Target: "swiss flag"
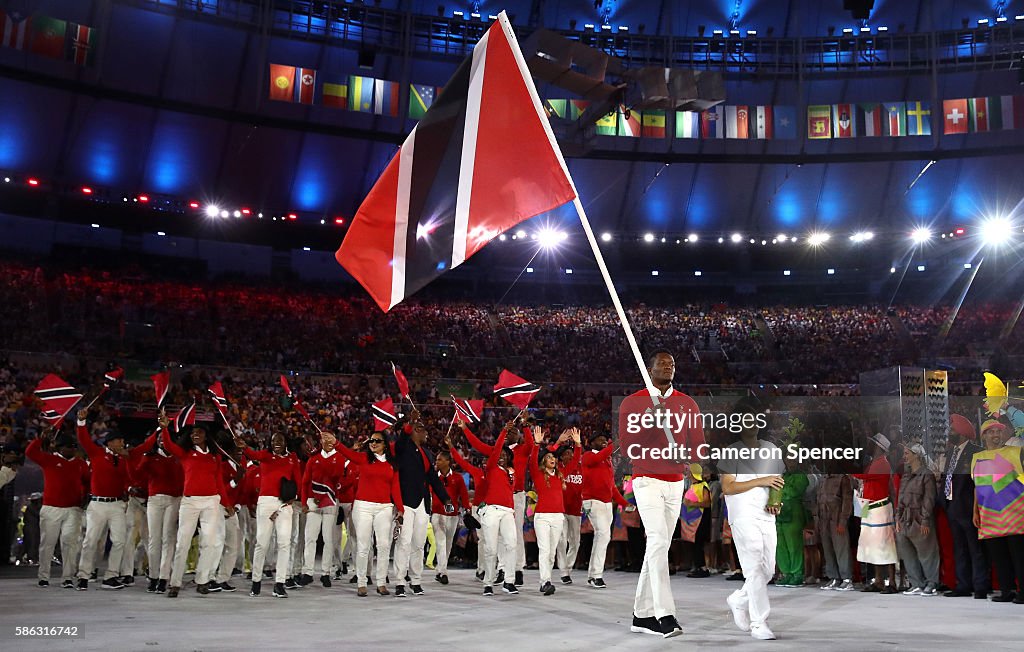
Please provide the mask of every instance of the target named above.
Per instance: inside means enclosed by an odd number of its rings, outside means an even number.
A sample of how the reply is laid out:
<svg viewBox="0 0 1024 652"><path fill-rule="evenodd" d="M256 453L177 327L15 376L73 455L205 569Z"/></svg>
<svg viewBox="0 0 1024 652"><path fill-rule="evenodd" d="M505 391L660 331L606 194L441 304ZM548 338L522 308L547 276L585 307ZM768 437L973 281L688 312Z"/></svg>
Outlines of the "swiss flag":
<svg viewBox="0 0 1024 652"><path fill-rule="evenodd" d="M385 312L448 270L459 266L491 240L525 220L575 199L576 193L510 23L503 11L418 123L362 203L336 255L337 260L364 288Z"/></svg>
<svg viewBox="0 0 1024 652"><path fill-rule="evenodd" d="M969 130L968 99L943 100L944 134L966 134Z"/></svg>

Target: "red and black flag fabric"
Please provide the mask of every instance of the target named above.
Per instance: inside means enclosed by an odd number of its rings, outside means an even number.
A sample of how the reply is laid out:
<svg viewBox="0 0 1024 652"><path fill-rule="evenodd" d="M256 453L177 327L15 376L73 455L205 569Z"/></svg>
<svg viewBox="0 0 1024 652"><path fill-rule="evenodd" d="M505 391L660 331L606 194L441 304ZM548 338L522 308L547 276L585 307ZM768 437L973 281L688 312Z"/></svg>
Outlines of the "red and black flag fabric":
<svg viewBox="0 0 1024 652"><path fill-rule="evenodd" d="M175 416L172 422L173 424L174 432L178 433L183 432L186 427L194 425L196 417L196 401L193 399L191 403L183 407Z"/></svg>
<svg viewBox="0 0 1024 652"><path fill-rule="evenodd" d="M103 384L105 391L110 389L121 381L124 375L124 370L120 367L116 367L110 370L109 370L104 373Z"/></svg>
<svg viewBox="0 0 1024 652"><path fill-rule="evenodd" d="M228 422L227 405L227 400L222 385L220 381L216 381L209 387L207 391L210 395L216 408L226 423Z"/></svg>
<svg viewBox="0 0 1024 652"><path fill-rule="evenodd" d="M455 398L454 395L452 398L456 412L466 423L473 424L480 422L484 407L484 399L475 400Z"/></svg>
<svg viewBox="0 0 1024 652"><path fill-rule="evenodd" d="M493 389L495 395L502 398L521 410L525 410L532 399L539 392L540 387L513 374L507 370L502 370L498 382Z"/></svg>
<svg viewBox="0 0 1024 652"><path fill-rule="evenodd" d="M280 377L280 383L286 394L286 396L292 399L292 408L307 419L311 419L307 409L301 402L297 396L295 396L291 389L286 376L282 375Z"/></svg>
<svg viewBox="0 0 1024 652"><path fill-rule="evenodd" d="M408 381L401 369L392 362L391 364L396 381L399 387L401 397L410 398L410 390Z"/></svg>
<svg viewBox="0 0 1024 652"><path fill-rule="evenodd" d="M162 407L167 395L170 383L170 371L165 370L150 377L153 382L155 390L157 407L158 411Z"/></svg>
<svg viewBox="0 0 1024 652"><path fill-rule="evenodd" d="M67 413L76 405L83 395L71 385L59 377L53 374L48 374L40 382L33 392L35 396L42 404L41 417L55 427L59 427Z"/></svg>
<svg viewBox="0 0 1024 652"><path fill-rule="evenodd" d="M503 11L487 31L404 142L358 210L335 258L368 292L381 309L386 312L448 270L458 267L494 238L523 221L573 200L577 195L511 26Z"/></svg>
<svg viewBox="0 0 1024 652"><path fill-rule="evenodd" d="M372 404L371 409L374 421L374 430L375 432L387 429L397 423L397 417L395 413L393 402L391 397Z"/></svg>

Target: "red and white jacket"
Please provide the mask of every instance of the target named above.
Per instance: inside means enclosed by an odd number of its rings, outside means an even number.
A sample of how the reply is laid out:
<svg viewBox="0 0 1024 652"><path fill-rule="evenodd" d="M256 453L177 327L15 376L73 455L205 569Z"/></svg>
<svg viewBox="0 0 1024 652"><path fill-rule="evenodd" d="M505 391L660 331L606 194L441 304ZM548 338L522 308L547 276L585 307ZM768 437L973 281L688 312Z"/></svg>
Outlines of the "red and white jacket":
<svg viewBox="0 0 1024 652"><path fill-rule="evenodd" d="M316 499L318 507L328 507L340 504L338 497L344 471L346 459L334 450L329 453L322 451L307 460L302 482L300 486L300 497L304 505L311 498Z"/></svg>

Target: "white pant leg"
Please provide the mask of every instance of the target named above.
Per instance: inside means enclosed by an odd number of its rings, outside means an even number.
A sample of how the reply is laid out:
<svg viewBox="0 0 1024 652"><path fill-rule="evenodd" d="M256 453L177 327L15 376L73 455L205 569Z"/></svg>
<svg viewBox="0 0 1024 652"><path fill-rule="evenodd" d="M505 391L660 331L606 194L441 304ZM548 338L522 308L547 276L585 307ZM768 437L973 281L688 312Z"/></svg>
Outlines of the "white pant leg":
<svg viewBox="0 0 1024 652"><path fill-rule="evenodd" d="M522 531L515 519L515 515L505 510L501 510L497 536L497 551L499 562L505 569L514 568L517 560L517 531L520 535ZM514 582L510 571L506 571L505 581L509 583Z"/></svg>
<svg viewBox="0 0 1024 652"><path fill-rule="evenodd" d="M181 587L193 536L200 519L201 509L191 497L181 498L179 503L178 524L175 550L169 584L170 587ZM198 584L198 563L197 565L196 580Z"/></svg>
<svg viewBox="0 0 1024 652"><path fill-rule="evenodd" d="M252 572L254 555L257 539L257 519L254 506L254 512L249 514L246 518L248 531L247 536L249 548L247 555L247 559L249 563L250 572ZM243 509L248 513L249 507L243 507ZM256 573L257 582L261 573Z"/></svg>
<svg viewBox="0 0 1024 652"><path fill-rule="evenodd" d="M373 529L373 504L358 500L353 503L352 516L355 528L349 532L355 532L358 539L358 544L355 557L355 570L358 587L366 587L367 569L369 554L369 547Z"/></svg>
<svg viewBox="0 0 1024 652"><path fill-rule="evenodd" d="M301 508L292 507L292 518L290 547L289 568L288 576L293 577L298 575L302 572L304 552L304 532L306 515L302 513Z"/></svg>
<svg viewBox="0 0 1024 652"><path fill-rule="evenodd" d="M125 543L119 572L120 576L133 576L135 569L142 566L136 566L139 546L145 549L148 537L148 529L145 525L145 507L140 498L132 496L128 499L127 503L125 525Z"/></svg>
<svg viewBox="0 0 1024 652"><path fill-rule="evenodd" d="M633 488L638 510L646 532L646 550L635 597L634 614L639 617L656 617L675 616L676 611L670 583L668 563L668 552L675 524L679 517L683 494L683 482L668 482L653 478L642 477L634 479Z"/></svg>
<svg viewBox="0 0 1024 652"><path fill-rule="evenodd" d="M238 556L238 551L242 539L238 512L224 520L224 537L223 550L217 572L213 579L219 583L225 583L229 581Z"/></svg>
<svg viewBox="0 0 1024 652"><path fill-rule="evenodd" d="M79 507L68 508L68 514L61 528L61 540L62 560L64 565L62 573L62 580L71 580L77 575L79 559L81 552L83 536L84 510Z"/></svg>
<svg viewBox="0 0 1024 652"><path fill-rule="evenodd" d="M458 528L459 516L440 514L431 514L431 522L435 539L436 547L435 570L436 574L441 575L447 574L448 562L453 549L454 541Z"/></svg>
<svg viewBox="0 0 1024 652"><path fill-rule="evenodd" d="M488 504L479 510L479 520L481 524L479 535L481 551L482 567L485 574L484 583L489 586L495 581L498 549L499 526L503 516L502 508Z"/></svg>
<svg viewBox="0 0 1024 652"><path fill-rule="evenodd" d="M395 508L389 503L375 503L357 500L353 503L352 516L357 548L355 561L358 586L365 587L368 579L368 565L371 543L376 535L377 560L375 578L376 585L383 585L386 577L389 558L389 550L392 538L391 525Z"/></svg>
<svg viewBox="0 0 1024 652"><path fill-rule="evenodd" d="M393 523L395 516L394 505L386 504L379 507L373 517L373 533L376 543L375 548L376 556L375 579L377 586L383 586L386 581L390 559L390 550L393 537Z"/></svg>
<svg viewBox="0 0 1024 652"><path fill-rule="evenodd" d="M555 553L566 519L562 513L534 513L534 525L539 553L538 560L541 587L551 580L552 570L555 560Z"/></svg>
<svg viewBox="0 0 1024 652"><path fill-rule="evenodd" d="M514 517L516 529L516 552L513 567L505 566L506 573L517 571L521 572L525 569L526 563L525 549L524 530L526 511L526 493L522 491L513 494Z"/></svg>
<svg viewBox="0 0 1024 652"><path fill-rule="evenodd" d="M594 537L588 571L588 578L603 578L607 549L611 539L611 527L613 520L612 504L595 500L584 501L584 508L587 512L594 530Z"/></svg>
<svg viewBox="0 0 1024 652"><path fill-rule="evenodd" d="M240 505L237 510L239 533L239 539L237 549L237 555L232 564L232 570L236 568L243 571L245 567L245 562L247 558L246 547L249 540L249 516L247 507Z"/></svg>
<svg viewBox="0 0 1024 652"><path fill-rule="evenodd" d="M559 567L563 576L569 576L571 571L575 565L578 554L581 536L580 534L582 517L577 515L572 515L564 514L563 519L564 524L560 540L560 544L564 539L564 550L559 544L558 551L564 551Z"/></svg>
<svg viewBox="0 0 1024 652"><path fill-rule="evenodd" d="M252 562L252 581L257 582L262 581L265 563L275 525L270 516L278 509L280 502L277 498L260 496L257 503L255 520L256 526L255 543Z"/></svg>
<svg viewBox="0 0 1024 652"><path fill-rule="evenodd" d="M95 561L98 548L103 543L102 536L109 531L111 548L104 579L115 577L119 569L124 547L124 526L126 505L124 501L108 502L91 501L86 512L86 533L79 568L79 578L88 579L95 567Z"/></svg>
<svg viewBox="0 0 1024 652"><path fill-rule="evenodd" d="M275 570L275 583L284 583L289 576L290 549L292 540L293 508L289 505L284 504L275 496L260 496L258 503L258 516L261 522L265 521L265 528L275 533L277 542ZM278 516L271 522L271 517L276 512Z"/></svg>
<svg viewBox="0 0 1024 652"><path fill-rule="evenodd" d="M38 557L39 567L37 575L39 580L50 581L53 554L57 541L61 536L62 526L67 516L65 511L74 508L62 508L44 505L40 508L39 517L39 523L40 537ZM63 554L62 546L62 563L67 564L68 560Z"/></svg>
<svg viewBox="0 0 1024 652"><path fill-rule="evenodd" d="M322 516L320 528L322 537L324 542L322 556L320 564L321 572L321 576L330 575L332 566L334 562L335 550L337 546L335 537L338 527L336 523L337 519L337 512L338 506L322 507L320 511ZM312 553L305 553L312 556L312 560L308 563L313 567L315 560L315 539Z"/></svg>
<svg viewBox="0 0 1024 652"><path fill-rule="evenodd" d="M353 522L353 503L346 503L341 506L345 511L344 523L345 533L345 542L344 547L341 552L340 561L349 561L354 567L355 563L356 547L357 541L355 528Z"/></svg>
<svg viewBox="0 0 1024 652"><path fill-rule="evenodd" d="M410 578L410 585L421 585L424 559L423 551L426 539L429 518L426 512L424 504L422 500L416 508L405 507L403 522L395 557L396 582L403 584L407 570Z"/></svg>
<svg viewBox="0 0 1024 652"><path fill-rule="evenodd" d="M314 571L316 546L322 527L324 519L322 514L312 498L306 502L309 509L305 516L305 522L302 541L304 549L301 573L312 576ZM324 552L325 558L327 555L327 550L325 546Z"/></svg>
<svg viewBox="0 0 1024 652"><path fill-rule="evenodd" d="M196 568L196 584L203 584L212 581L222 557L225 541L225 513L218 494L211 496L194 496L183 498L183 503L187 501L192 502L198 510L199 514L200 533L199 540L199 557Z"/></svg>
<svg viewBox="0 0 1024 652"><path fill-rule="evenodd" d="M731 524L733 541L745 580L744 584L737 592L737 597L749 603L749 612L752 626L763 625L766 621L770 612L767 584L774 574L776 556L777 536L776 525L772 520L750 519L743 519Z"/></svg>

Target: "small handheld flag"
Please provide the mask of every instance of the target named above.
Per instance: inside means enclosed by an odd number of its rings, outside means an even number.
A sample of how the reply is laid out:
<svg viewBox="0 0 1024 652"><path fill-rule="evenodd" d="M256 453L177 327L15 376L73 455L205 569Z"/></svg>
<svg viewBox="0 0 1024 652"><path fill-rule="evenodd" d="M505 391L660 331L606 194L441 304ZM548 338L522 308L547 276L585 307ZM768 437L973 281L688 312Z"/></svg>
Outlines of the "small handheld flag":
<svg viewBox="0 0 1024 652"><path fill-rule="evenodd" d="M226 423L228 422L227 407L227 400L222 385L220 381L216 381L209 387L207 391L210 395L218 411Z"/></svg>
<svg viewBox="0 0 1024 652"><path fill-rule="evenodd" d="M158 411L162 407L168 392L170 381L170 374L169 370L165 370L150 377L153 382L155 390L157 407Z"/></svg>
<svg viewBox="0 0 1024 652"><path fill-rule="evenodd" d="M173 419L174 432L178 433L182 432L187 427L195 424L196 412L196 402L194 399L191 403L185 406L177 413Z"/></svg>
<svg viewBox="0 0 1024 652"><path fill-rule="evenodd" d="M401 396L411 400L409 383L401 369L391 362L392 370L398 384Z"/></svg>
<svg viewBox="0 0 1024 652"><path fill-rule="evenodd" d="M122 367L116 367L110 370L109 370L104 373L103 384L105 390L109 390L123 379L124 371Z"/></svg>
<svg viewBox="0 0 1024 652"><path fill-rule="evenodd" d="M83 395L67 382L53 374L48 374L40 382L34 391L35 397L42 402L41 417L57 428L67 414L79 401Z"/></svg>
<svg viewBox="0 0 1024 652"><path fill-rule="evenodd" d="M539 392L540 387L513 374L507 370L502 370L498 382L494 387L494 394L502 398L522 411L525 411L531 400Z"/></svg>
<svg viewBox="0 0 1024 652"><path fill-rule="evenodd" d="M452 396L453 402L457 415L461 416L463 421L471 424L480 423L484 405L484 399L475 400L459 399Z"/></svg>
<svg viewBox="0 0 1024 652"><path fill-rule="evenodd" d="M371 409L374 421L374 430L375 432L387 429L397 423L397 417L394 410L393 400L390 397L372 404Z"/></svg>

